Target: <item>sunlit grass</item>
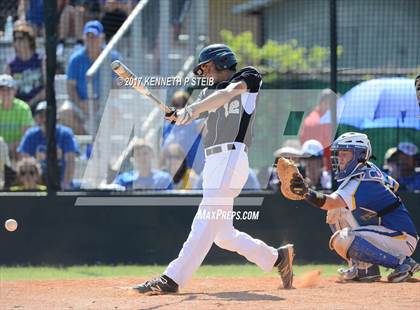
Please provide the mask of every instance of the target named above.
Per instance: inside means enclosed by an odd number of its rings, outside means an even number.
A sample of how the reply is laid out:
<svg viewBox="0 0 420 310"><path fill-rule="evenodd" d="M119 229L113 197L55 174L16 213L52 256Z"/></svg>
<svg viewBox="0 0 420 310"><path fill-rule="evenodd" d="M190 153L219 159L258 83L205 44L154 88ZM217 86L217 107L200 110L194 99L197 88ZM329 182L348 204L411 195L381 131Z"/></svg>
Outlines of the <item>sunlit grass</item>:
<svg viewBox="0 0 420 310"><path fill-rule="evenodd" d="M60 267L29 267L25 266L7 267L0 267L0 281L15 280L33 280L56 279L75 279L90 278L113 277L151 277L162 274L166 266L154 265L119 265L115 266L105 265L92 265L94 266L80 265L82 266ZM267 277L277 275L274 271L270 273L264 273L256 266L248 264L242 265L207 265L201 266L195 275L197 277ZM298 276L304 273L315 269L321 270L323 276L329 276L336 275L336 271L339 265L299 265L294 267L294 273Z"/></svg>

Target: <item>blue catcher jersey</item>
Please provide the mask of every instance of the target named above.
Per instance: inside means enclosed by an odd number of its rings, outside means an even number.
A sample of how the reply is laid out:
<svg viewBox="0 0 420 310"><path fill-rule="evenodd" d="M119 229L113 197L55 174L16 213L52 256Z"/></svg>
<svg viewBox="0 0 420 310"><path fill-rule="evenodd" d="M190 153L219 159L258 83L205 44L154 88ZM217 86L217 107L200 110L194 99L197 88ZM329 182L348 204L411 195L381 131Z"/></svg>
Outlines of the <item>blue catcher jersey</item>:
<svg viewBox="0 0 420 310"><path fill-rule="evenodd" d="M344 181L339 187L336 193L341 196L346 203L348 209L351 210L354 216L361 226L372 225L381 225L389 229L400 232L405 232L415 237L417 236L417 232L408 212L404 205L393 191L396 191L396 181L392 178L384 173L372 163L368 163L368 165L363 167L356 171L348 182ZM382 216L378 217L378 213L395 204L398 206Z"/></svg>

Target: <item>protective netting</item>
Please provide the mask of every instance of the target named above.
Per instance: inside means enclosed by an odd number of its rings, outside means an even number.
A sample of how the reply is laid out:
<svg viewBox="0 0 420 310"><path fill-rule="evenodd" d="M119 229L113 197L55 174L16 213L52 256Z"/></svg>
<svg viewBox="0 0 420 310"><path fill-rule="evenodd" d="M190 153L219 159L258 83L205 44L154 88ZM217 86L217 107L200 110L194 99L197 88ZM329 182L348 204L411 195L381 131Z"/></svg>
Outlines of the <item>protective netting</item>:
<svg viewBox="0 0 420 310"><path fill-rule="evenodd" d="M226 43L236 55L238 70L246 66L253 66L261 73L263 82L258 101L253 131L253 142L248 153L250 161L250 175L245 190L278 189L278 181L273 174L272 163L280 156L293 157L299 163L303 174L315 188L329 189L332 185L328 150L334 137L348 131L364 132L369 136L375 157L374 162L399 180L409 190L419 189L419 147L420 113L413 80L420 70L420 38L412 33L420 27L420 2L413 0L356 1L336 0L286 0L280 1L252 0L211 1L171 0L125 1L58 1L57 48L57 66L54 79L57 108L57 153L61 188L66 190L103 189L127 191L136 190L201 189L205 154L204 138L206 118L184 127L175 126L166 121L154 102L132 89L133 84L140 81L148 86L153 94L168 105L180 108L196 100L201 89L193 78L192 70L197 63L200 50L210 43ZM0 187L6 190L44 190L46 182L46 103L45 47L52 43L45 38L44 1L0 1L0 64L4 74L0 79ZM112 72L110 63L118 59L138 76L139 80L123 80ZM331 51L336 51L337 69L331 72L332 58ZM336 25L331 18L333 3L336 9ZM331 30L337 32L337 41L331 40ZM227 115L236 109L225 107ZM337 113L337 124L330 112Z"/></svg>

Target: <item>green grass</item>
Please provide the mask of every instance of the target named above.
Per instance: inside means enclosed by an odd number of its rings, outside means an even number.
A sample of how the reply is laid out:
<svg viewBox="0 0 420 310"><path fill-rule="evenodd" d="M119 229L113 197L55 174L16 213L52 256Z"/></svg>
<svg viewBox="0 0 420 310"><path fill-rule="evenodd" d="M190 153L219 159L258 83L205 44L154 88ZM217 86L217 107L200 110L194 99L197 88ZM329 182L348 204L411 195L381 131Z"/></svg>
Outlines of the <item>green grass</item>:
<svg viewBox="0 0 420 310"><path fill-rule="evenodd" d="M17 280L35 280L58 279L72 279L93 278L116 277L152 277L161 274L164 270L166 266L150 265L145 266L135 265L116 265L118 266L102 265L91 266L81 265L83 266L61 267L23 267L19 266L13 267L6 267L0 266L0 281ZM218 266L207 265L201 266L195 276L198 277L263 277L274 276L275 272L267 273L263 273L257 266L245 264L247 265L216 265ZM316 269L321 270L323 276L335 276L338 265L302 265L294 267L294 273L298 276L312 270Z"/></svg>

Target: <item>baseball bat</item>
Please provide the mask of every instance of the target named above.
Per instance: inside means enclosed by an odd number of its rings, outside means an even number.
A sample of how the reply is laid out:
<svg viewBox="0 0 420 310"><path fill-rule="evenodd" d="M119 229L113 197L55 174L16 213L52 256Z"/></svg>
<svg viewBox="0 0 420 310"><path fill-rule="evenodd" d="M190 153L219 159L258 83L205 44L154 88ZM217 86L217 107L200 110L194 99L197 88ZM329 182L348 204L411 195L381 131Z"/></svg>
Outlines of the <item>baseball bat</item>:
<svg viewBox="0 0 420 310"><path fill-rule="evenodd" d="M111 67L114 72L121 78L125 80L131 81L130 86L140 93L148 97L154 101L161 110L165 113L172 113L174 110L167 106L149 91L145 86L140 83L138 78L130 69L119 60L116 60L111 63Z"/></svg>
<svg viewBox="0 0 420 310"><path fill-rule="evenodd" d="M123 151L118 158L111 167L111 170L116 173L118 172L124 161L129 154L133 149L134 145L138 138L137 137L133 137L126 148Z"/></svg>

